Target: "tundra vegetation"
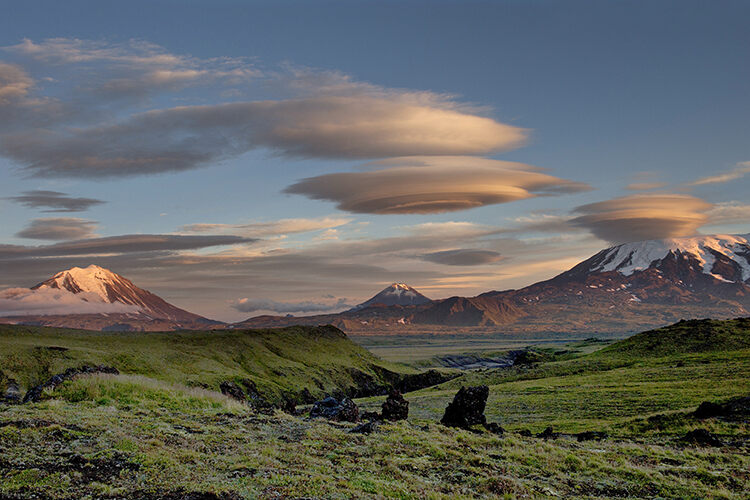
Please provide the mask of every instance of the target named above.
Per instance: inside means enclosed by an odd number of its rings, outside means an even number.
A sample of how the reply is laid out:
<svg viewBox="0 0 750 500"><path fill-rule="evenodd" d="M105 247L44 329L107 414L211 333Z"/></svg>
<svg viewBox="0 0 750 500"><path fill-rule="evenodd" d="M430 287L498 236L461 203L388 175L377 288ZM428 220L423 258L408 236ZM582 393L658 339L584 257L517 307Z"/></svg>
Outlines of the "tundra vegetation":
<svg viewBox="0 0 750 500"><path fill-rule="evenodd" d="M329 394L348 395L362 386L378 394L382 386L415 379L416 368L379 360L333 329L308 327L268 331L179 332L166 334L98 333L5 325L0 331L0 396L15 384L22 393L67 369L85 365L114 367L119 373L84 374L43 390L39 402L0 402L0 496L7 498L359 498L530 498L563 497L586 498L745 498L750 488L750 428L747 397L750 393L750 321L685 321L595 349L541 349L528 350L512 367L453 372L456 378L403 395L408 401L408 420L383 421L366 432L351 432L359 424L307 417L304 406L291 414L269 406L283 406L306 389L314 399ZM445 427L438 422L461 387L488 385L485 420L502 426ZM249 397L242 401L218 392L221 382L251 380L267 406ZM380 409L385 395L354 399L364 416Z"/></svg>

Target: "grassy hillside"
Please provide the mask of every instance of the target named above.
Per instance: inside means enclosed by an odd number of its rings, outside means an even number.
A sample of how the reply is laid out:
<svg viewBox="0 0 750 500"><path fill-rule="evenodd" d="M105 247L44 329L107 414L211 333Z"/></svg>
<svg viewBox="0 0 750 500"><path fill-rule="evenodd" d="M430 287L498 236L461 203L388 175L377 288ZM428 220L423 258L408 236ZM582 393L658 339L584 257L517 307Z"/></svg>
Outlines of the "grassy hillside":
<svg viewBox="0 0 750 500"><path fill-rule="evenodd" d="M122 373L139 375L189 386L217 389L222 381L248 379L252 380L267 400L279 400L283 395L292 396L306 388L315 396L360 387L364 384L390 384L412 370L405 367L382 361L351 341L340 331L332 327L294 327L272 330L223 330L200 332L191 331L158 333L128 332L95 332L50 328L0 325L0 379L15 378L24 390L68 368L85 364L114 366Z"/></svg>
<svg viewBox="0 0 750 500"><path fill-rule="evenodd" d="M750 347L738 348L747 334L739 330L711 346L692 342L704 334L699 327L679 336L686 348L674 353L658 346L648 350L656 355L637 355L639 338L652 345L649 335L631 339L593 353L538 356L536 363L511 369L472 371L438 387L407 394L410 405L409 421L383 424L373 435L351 434L354 425L293 416L278 412L267 416L216 392L196 387L194 381L249 373L236 361L238 347L258 349L254 376L275 384L274 363L306 368L317 377L326 376L325 367L305 365L306 349L344 349L336 331L287 330L276 340L271 332L228 332L227 347L208 348L205 333L176 340L153 334L115 334L111 343L92 344L82 332L48 332L49 343L24 331L1 335L2 370L14 356L25 359L42 347L47 351L65 341L70 351L52 350L56 364L66 352L78 362L89 356L107 363L133 345L132 335L149 347L128 356L144 356L143 375L92 375L66 382L37 403L0 406L0 498L96 498L237 500L243 498L400 498L404 499L493 498L746 498L750 485L750 423L747 419L699 418L692 413L703 400L718 402L750 394ZM444 427L436 422L460 385L490 384L487 419L501 422L507 431L502 437L477 428L470 431ZM318 363L345 362L377 372L381 363L354 346L351 351L310 354ZM716 447L698 446L680 440L686 431L708 429L725 444ZM571 432L604 431L610 436L600 441L576 441ZM548 439L522 434L522 430L540 431L549 425L563 435ZM363 406L377 407L379 398L357 401ZM7 354L8 345L25 354ZM661 343L674 343L667 335ZM328 366L334 376L343 376Z"/></svg>
<svg viewBox="0 0 750 500"><path fill-rule="evenodd" d="M446 406L460 386L485 384L491 386L486 415L511 429L528 429L538 432L550 425L563 432L578 432L622 425L636 417L658 413L694 409L700 402L725 399L734 396L750 396L750 320L740 319L723 321L703 320L680 322L672 326L635 335L597 351L570 359L567 353L556 356L551 351L540 351L549 361L495 370L472 371L443 384L411 394L415 416L438 420ZM376 406L380 399L372 397L366 404Z"/></svg>
<svg viewBox="0 0 750 500"><path fill-rule="evenodd" d="M654 357L685 353L698 353L750 349L750 318L740 318L731 320L709 320L711 319L681 321L669 326L637 334L610 346L601 351L600 355L607 356L617 354L621 354L633 357Z"/></svg>

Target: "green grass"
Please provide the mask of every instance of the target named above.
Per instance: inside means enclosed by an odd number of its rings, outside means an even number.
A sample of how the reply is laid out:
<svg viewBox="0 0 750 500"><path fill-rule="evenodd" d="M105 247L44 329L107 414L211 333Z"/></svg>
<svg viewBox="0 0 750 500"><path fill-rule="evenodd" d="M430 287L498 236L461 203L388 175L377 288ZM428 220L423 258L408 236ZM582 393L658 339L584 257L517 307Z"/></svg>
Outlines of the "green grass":
<svg viewBox="0 0 750 500"><path fill-rule="evenodd" d="M294 346L279 352L279 343L267 339L273 332L228 332L231 342L195 353L193 344L205 338L184 333L172 339L132 333L146 344L141 351L151 373L82 377L65 383L36 404L0 406L0 497L99 498L152 498L189 492L211 492L227 498L395 498L418 499L467 498L745 498L750 488L750 425L749 421L699 420L690 414L702 400L718 401L750 394L750 349L745 343L750 333L743 322L717 322L693 327L680 323L660 337L646 333L594 352L583 346L557 354L544 351L539 363L512 369L473 371L439 386L409 394L410 420L384 424L372 435L349 434L352 424L334 423L282 414L265 415L193 382L222 366L222 378L242 364L235 360L238 342L262 350L256 354L273 368L274 356L305 364L293 358ZM460 385L489 384L488 420L501 422L508 432L503 436L446 428L436 422ZM113 343L85 338L74 331L75 363L92 351L101 356L116 356L118 342L128 347L134 340L115 335ZM316 375L338 374L337 362L351 368L354 359L376 360L355 346L349 355L317 353L316 363L332 363ZM688 431L701 428L714 432L728 445L716 448L688 446L678 439ZM3 336L2 356L10 356L7 346L22 350L47 345L25 335ZM552 441L518 435L521 428L537 432L550 425L565 435ZM568 434L587 430L606 431L610 437L602 441L578 442ZM184 368L169 367L166 360L173 352L188 353L173 360L189 360ZM377 407L380 397L357 401L365 407ZM62 342L66 332L53 332L47 341ZM276 376L257 367L253 373ZM262 352L264 342L276 347ZM295 332L285 331L293 344ZM53 351L55 359L68 351Z"/></svg>
<svg viewBox="0 0 750 500"><path fill-rule="evenodd" d="M157 496L179 491L232 493L244 498L306 497L329 498L442 498L589 497L742 498L748 485L749 454L733 448L707 449L684 446L672 439L638 442L617 439L582 443L566 438L548 441L508 434L503 437L446 428L421 419L383 425L378 433L366 436L347 433L352 425L305 420L284 414L261 415L218 394L135 376L104 376L76 379L38 404L6 407L0 411L0 496L30 497L35 494L58 498Z"/></svg>
<svg viewBox="0 0 750 500"><path fill-rule="evenodd" d="M415 373L413 369L381 360L351 341L340 331L332 327L293 327L271 330L222 330L203 332L177 332L155 333L127 332L95 332L49 328L0 325L0 383L3 388L3 378L15 378L23 388L29 388L70 367L78 367L84 364L113 366L123 373L141 375L168 382L217 389L223 380L251 379L268 400L277 401L284 395L297 394L305 388L316 396L357 386L358 378L370 378L376 383L385 384L404 373Z"/></svg>

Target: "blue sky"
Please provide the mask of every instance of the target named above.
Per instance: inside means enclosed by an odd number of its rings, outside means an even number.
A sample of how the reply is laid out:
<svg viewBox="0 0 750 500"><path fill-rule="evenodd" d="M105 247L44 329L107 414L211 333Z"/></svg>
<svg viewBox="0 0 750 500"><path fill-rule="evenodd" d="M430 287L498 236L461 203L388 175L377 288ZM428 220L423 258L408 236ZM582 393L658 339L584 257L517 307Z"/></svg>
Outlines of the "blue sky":
<svg viewBox="0 0 750 500"><path fill-rule="evenodd" d="M181 306L220 319L238 319L261 312L246 305L263 300L276 310L322 311L340 304L361 302L392 281L406 281L433 298L521 286L553 275L612 242L717 232L750 233L747 195L750 184L749 117L750 6L745 2L291 2L72 2L16 2L0 20L0 139L0 235L0 288L29 286L66 267L96 263L113 269ZM106 202L67 212L70 199L89 198ZM143 243L145 235L164 239L158 250ZM130 237L128 249L112 246L114 237Z"/></svg>

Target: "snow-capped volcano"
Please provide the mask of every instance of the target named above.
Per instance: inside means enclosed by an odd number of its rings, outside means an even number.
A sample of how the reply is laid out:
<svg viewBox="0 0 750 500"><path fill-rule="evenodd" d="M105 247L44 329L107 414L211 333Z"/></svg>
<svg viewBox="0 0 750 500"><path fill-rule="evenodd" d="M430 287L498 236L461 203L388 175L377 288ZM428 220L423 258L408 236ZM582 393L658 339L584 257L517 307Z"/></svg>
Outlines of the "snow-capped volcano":
<svg viewBox="0 0 750 500"><path fill-rule="evenodd" d="M408 285L404 283L394 283L380 292L370 299L354 307L352 311L360 310L368 307L377 305L390 306L404 306L419 305L431 302L431 300Z"/></svg>
<svg viewBox="0 0 750 500"><path fill-rule="evenodd" d="M200 317L172 305L150 292L138 287L131 281L107 269L95 265L91 265L85 268L74 267L56 274L47 280L34 286L31 290L59 289L68 291L74 294L86 294L86 300L98 299L102 302L111 304L119 303L136 307L139 313L152 318L165 319L173 321L191 321Z"/></svg>
<svg viewBox="0 0 750 500"><path fill-rule="evenodd" d="M750 281L750 243L747 235L716 235L658 240L653 240L619 245L602 251L584 263L589 265L586 271L590 273L616 271L626 277L652 268L663 272L678 267L689 268L721 281L734 283Z"/></svg>
<svg viewBox="0 0 750 500"><path fill-rule="evenodd" d="M176 307L150 292L138 287L131 281L111 271L95 265L84 268L76 267L60 272L29 289L17 288L0 292L0 322L5 322L88 329L145 330L169 330L181 328L204 328L218 323Z"/></svg>

